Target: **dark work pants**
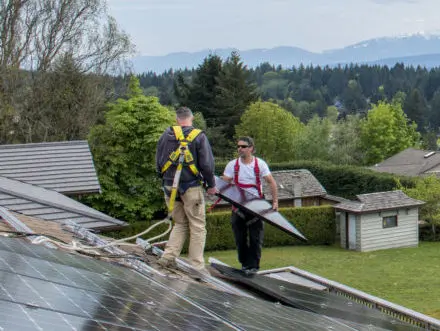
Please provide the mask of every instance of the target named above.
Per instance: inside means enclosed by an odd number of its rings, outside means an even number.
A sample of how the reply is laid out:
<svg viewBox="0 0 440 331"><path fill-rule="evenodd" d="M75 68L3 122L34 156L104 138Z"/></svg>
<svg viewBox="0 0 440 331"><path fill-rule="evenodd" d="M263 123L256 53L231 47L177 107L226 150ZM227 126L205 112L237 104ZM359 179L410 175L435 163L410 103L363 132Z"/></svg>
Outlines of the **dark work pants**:
<svg viewBox="0 0 440 331"><path fill-rule="evenodd" d="M254 219L254 216L247 214L240 210L238 212L232 211L231 221L238 253L238 259L242 266L242 267L247 269L254 268L259 269L261 256L261 252L264 235L264 229L263 222L260 218Z"/></svg>

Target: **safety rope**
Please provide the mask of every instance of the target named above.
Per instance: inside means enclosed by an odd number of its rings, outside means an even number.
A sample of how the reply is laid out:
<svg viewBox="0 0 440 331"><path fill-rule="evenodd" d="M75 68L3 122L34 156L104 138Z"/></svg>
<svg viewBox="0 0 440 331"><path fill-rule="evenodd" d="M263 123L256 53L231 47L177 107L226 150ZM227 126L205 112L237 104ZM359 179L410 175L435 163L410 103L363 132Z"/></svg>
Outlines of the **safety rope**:
<svg viewBox="0 0 440 331"><path fill-rule="evenodd" d="M67 250L78 251L83 251L87 252L92 251L99 255L99 252L96 252L96 250L114 246L129 246L138 247L138 244L128 243L126 241L132 240L146 234L156 227L163 223L168 224L168 229L161 234L145 240L149 243L162 237L166 235L171 231L172 225L169 219L165 219L152 225L148 228L140 233L126 238L122 238L111 242L105 245L95 246L84 245L78 241L74 240L68 244L58 241L42 235L35 238L30 241L34 244L41 244L45 242L49 242L59 247Z"/></svg>

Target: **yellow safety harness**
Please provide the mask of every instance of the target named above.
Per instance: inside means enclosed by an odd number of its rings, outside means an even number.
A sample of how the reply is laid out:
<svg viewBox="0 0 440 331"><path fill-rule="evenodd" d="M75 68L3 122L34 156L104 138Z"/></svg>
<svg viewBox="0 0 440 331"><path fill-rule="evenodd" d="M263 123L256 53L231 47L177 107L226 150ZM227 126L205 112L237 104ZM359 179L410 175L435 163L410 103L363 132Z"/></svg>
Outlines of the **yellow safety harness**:
<svg viewBox="0 0 440 331"><path fill-rule="evenodd" d="M194 163L194 159L192 154L189 149L189 145L202 131L198 129L194 129L185 137L182 130L181 126L173 126L172 128L175 136L179 143L179 147L174 151L171 154L168 161L164 165L161 170L162 174L166 172L172 165L177 165L177 167L173 181L169 203L168 211L170 218L174 207L174 203L176 199L181 173L184 166L188 166L192 173L197 177L199 176L199 172L197 168Z"/></svg>

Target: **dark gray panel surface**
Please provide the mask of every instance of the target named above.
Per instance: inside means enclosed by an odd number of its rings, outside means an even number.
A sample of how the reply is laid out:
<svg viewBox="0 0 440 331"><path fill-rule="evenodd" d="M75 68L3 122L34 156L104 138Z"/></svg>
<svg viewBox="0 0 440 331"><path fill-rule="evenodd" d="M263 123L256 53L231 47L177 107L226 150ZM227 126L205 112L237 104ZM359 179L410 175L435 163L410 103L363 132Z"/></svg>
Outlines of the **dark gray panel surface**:
<svg viewBox="0 0 440 331"><path fill-rule="evenodd" d="M364 330L363 326L356 328L322 315L261 300L238 296L216 290L202 284L190 283L152 275L146 276L124 267L109 263L29 244L22 239L0 238L0 329L13 330L193 330L335 330Z"/></svg>

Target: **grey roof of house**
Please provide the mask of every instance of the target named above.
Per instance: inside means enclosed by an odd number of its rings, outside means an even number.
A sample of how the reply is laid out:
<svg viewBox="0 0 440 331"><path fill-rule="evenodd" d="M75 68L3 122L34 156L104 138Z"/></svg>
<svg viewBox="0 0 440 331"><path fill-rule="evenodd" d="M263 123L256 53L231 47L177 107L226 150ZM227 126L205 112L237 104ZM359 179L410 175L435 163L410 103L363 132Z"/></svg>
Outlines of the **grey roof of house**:
<svg viewBox="0 0 440 331"><path fill-rule="evenodd" d="M403 151L393 156L374 166L370 167L373 171L390 173L408 176L417 176L428 173L430 169L440 165L440 152L421 150L412 148L408 148Z"/></svg>
<svg viewBox="0 0 440 331"><path fill-rule="evenodd" d="M334 205L334 209L349 211L358 213L365 212L369 212L376 211L399 208L418 206L423 205L425 202L408 197L405 193L399 190L394 191L379 192L366 194L356 195L357 201L347 201Z"/></svg>
<svg viewBox="0 0 440 331"><path fill-rule="evenodd" d="M53 190L46 189L41 187L0 176L0 206L4 207L8 209L28 216L32 216L47 220L63 223L67 220L75 222L88 229L97 230L111 230L124 227L127 223L111 217Z"/></svg>
<svg viewBox="0 0 440 331"><path fill-rule="evenodd" d="M297 169L293 170L272 171L272 175L277 183L278 195L279 200L283 200L297 198L316 197L318 196L323 197L327 193L325 189L309 170L303 169ZM263 180L263 190L267 199L271 201L271 193L269 185Z"/></svg>
<svg viewBox="0 0 440 331"><path fill-rule="evenodd" d="M65 194L100 193L100 187L89 146L87 141L67 141L63 142L55 142L7 145L0 145L0 175L9 178L36 185Z"/></svg>
<svg viewBox="0 0 440 331"><path fill-rule="evenodd" d="M272 175L277 183L278 193L278 198L280 201L285 200L291 200L295 198L314 197L326 197L326 191L317 179L313 175L311 172L305 169L296 169L298 170L293 170L271 171ZM266 200L272 200L270 187L264 179L262 182L264 195ZM226 201L222 200L217 204L221 205L228 204Z"/></svg>

